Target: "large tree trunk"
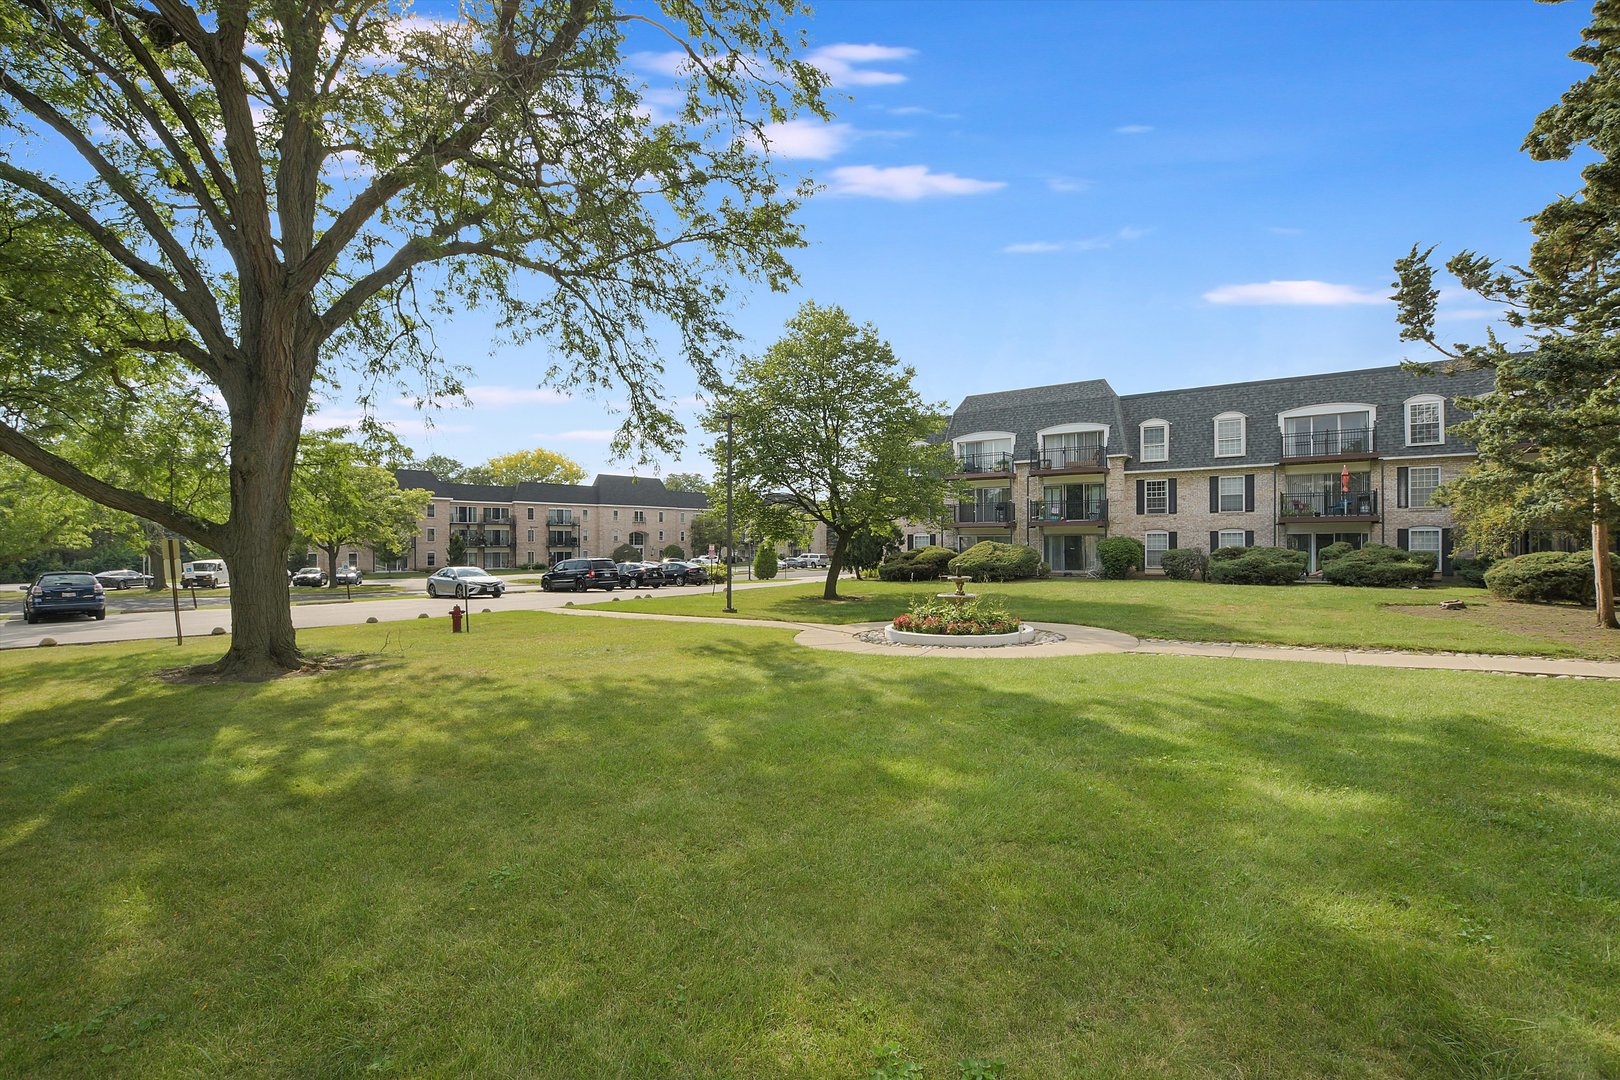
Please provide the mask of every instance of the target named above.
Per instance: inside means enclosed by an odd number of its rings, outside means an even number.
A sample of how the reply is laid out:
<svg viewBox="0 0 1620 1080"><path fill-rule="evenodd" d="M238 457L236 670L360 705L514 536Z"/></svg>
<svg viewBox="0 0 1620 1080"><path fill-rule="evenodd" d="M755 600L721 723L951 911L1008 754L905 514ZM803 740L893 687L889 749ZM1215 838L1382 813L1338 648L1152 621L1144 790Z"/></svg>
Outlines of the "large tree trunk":
<svg viewBox="0 0 1620 1080"><path fill-rule="evenodd" d="M167 589L166 572L166 554L164 541L161 537L156 539L148 539L145 548L152 582L148 589L154 592L162 591Z"/></svg>
<svg viewBox="0 0 1620 1080"><path fill-rule="evenodd" d="M830 600L839 599L837 592L837 582L842 569L846 551L846 537L835 535L829 531L829 535L833 541L833 550L829 554L829 567L824 587L823 599Z"/></svg>
<svg viewBox="0 0 1620 1080"><path fill-rule="evenodd" d="M1603 477L1599 467L1595 465L1591 468L1592 488L1592 542L1597 620L1600 627L1612 629L1620 628L1616 615L1614 582L1610 557L1610 540L1603 486Z"/></svg>

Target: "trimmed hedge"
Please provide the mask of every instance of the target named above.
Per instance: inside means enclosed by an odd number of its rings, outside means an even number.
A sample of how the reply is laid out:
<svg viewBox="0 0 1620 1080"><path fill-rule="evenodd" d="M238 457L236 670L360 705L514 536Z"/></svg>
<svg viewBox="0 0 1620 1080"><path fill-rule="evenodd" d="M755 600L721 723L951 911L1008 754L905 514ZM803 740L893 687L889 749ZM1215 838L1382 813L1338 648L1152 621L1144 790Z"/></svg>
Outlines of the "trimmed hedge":
<svg viewBox="0 0 1620 1080"><path fill-rule="evenodd" d="M953 575L966 576L978 581L1005 581L1033 578L1039 575L1042 563L1039 552L1033 546L982 541L951 560L948 567Z"/></svg>
<svg viewBox="0 0 1620 1080"><path fill-rule="evenodd" d="M1262 547L1243 548L1225 547L1211 553L1207 579L1214 583L1231 584L1287 585L1298 581L1305 571L1309 561L1306 552L1282 548Z"/></svg>
<svg viewBox="0 0 1620 1080"><path fill-rule="evenodd" d="M1199 580L1206 576L1208 560L1203 550L1199 548L1184 549L1174 548L1164 551L1161 561L1161 566L1166 577L1178 580Z"/></svg>
<svg viewBox="0 0 1620 1080"><path fill-rule="evenodd" d="M1412 552L1381 544L1370 543L1357 550L1343 554L1329 562L1324 560L1322 574L1325 580L1335 585L1377 587L1415 585L1430 581L1436 566L1435 556L1428 552Z"/></svg>
<svg viewBox="0 0 1620 1080"><path fill-rule="evenodd" d="M760 580L771 580L777 576L779 568L777 555L774 545L768 543L759 547L753 560L752 569L753 577Z"/></svg>
<svg viewBox="0 0 1620 1080"><path fill-rule="evenodd" d="M1126 579L1133 569L1140 571L1144 568L1145 550L1142 542L1130 537L1116 536L1102 539L1097 544L1097 553L1102 569L1102 576L1111 579Z"/></svg>
<svg viewBox="0 0 1620 1080"><path fill-rule="evenodd" d="M1590 604L1596 601L1592 551L1571 552L1535 552L1498 562L1484 572L1484 582L1493 595L1505 599L1535 602L1566 602ZM1610 554L1611 571L1620 575L1620 556Z"/></svg>
<svg viewBox="0 0 1620 1080"><path fill-rule="evenodd" d="M1318 560L1320 567L1325 568L1332 562L1356 550L1349 542L1339 541L1331 544L1321 550L1318 554Z"/></svg>
<svg viewBox="0 0 1620 1080"><path fill-rule="evenodd" d="M900 551L881 564L878 569L880 579L887 581L918 581L937 580L944 574L957 553L943 546L931 545L913 549Z"/></svg>
<svg viewBox="0 0 1620 1080"><path fill-rule="evenodd" d="M1452 573L1460 582L1477 587L1485 587L1485 574L1496 561L1492 558L1483 556L1481 557L1470 557L1454 558L1452 562Z"/></svg>

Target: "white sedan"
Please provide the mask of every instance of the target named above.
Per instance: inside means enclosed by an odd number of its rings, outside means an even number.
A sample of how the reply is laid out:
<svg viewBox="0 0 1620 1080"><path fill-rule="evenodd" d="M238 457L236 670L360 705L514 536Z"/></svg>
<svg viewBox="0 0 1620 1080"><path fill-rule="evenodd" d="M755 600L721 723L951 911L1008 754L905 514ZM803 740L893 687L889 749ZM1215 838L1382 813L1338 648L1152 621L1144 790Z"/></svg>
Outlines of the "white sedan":
<svg viewBox="0 0 1620 1080"><path fill-rule="evenodd" d="M427 592L430 597L453 596L458 599L487 594L499 598L503 593L507 584L501 579L490 575L483 569L469 566L443 567L427 579Z"/></svg>

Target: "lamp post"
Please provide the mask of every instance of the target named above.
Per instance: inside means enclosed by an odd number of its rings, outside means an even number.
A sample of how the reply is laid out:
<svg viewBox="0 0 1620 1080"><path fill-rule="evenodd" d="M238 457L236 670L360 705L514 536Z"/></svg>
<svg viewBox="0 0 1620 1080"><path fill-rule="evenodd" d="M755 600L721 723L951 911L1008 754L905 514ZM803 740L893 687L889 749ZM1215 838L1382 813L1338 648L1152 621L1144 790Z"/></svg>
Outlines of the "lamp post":
<svg viewBox="0 0 1620 1080"><path fill-rule="evenodd" d="M732 436L735 413L727 412L722 417L726 423L726 491L727 495L726 534L726 603L723 612L730 613L736 612L732 602L732 555L734 543L733 532L733 478Z"/></svg>

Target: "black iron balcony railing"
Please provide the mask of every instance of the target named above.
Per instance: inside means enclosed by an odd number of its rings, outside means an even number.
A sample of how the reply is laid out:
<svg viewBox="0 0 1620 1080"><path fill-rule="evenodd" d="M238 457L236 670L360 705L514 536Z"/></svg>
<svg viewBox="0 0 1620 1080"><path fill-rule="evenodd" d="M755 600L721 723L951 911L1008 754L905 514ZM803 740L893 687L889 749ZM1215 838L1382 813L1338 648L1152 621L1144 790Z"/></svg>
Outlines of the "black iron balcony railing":
<svg viewBox="0 0 1620 1080"><path fill-rule="evenodd" d="M1332 457L1346 455L1367 455L1373 452L1372 430L1365 428L1354 428L1329 431L1286 433L1282 435L1281 455L1283 459Z"/></svg>
<svg viewBox="0 0 1620 1080"><path fill-rule="evenodd" d="M1013 504L1009 501L990 503L965 503L956 505L953 518L957 524L977 524L1010 525L1013 521Z"/></svg>
<svg viewBox="0 0 1620 1080"><path fill-rule="evenodd" d="M1046 524L1071 522L1102 523L1107 521L1107 499L1073 497L1030 501L1029 510L1031 523Z"/></svg>
<svg viewBox="0 0 1620 1080"><path fill-rule="evenodd" d="M1011 453L989 453L985 454L964 454L958 458L958 471L962 474L989 473L1009 473L1013 471L1013 458Z"/></svg>
<svg viewBox="0 0 1620 1080"><path fill-rule="evenodd" d="M1378 491L1352 491L1344 492L1283 493L1279 497L1279 517L1284 519L1299 518L1372 518L1378 516Z"/></svg>
<svg viewBox="0 0 1620 1080"><path fill-rule="evenodd" d="M1070 469L1101 469L1106 467L1106 448L1102 446L1066 447L1052 448L1041 451L1034 463L1036 470L1051 471Z"/></svg>

